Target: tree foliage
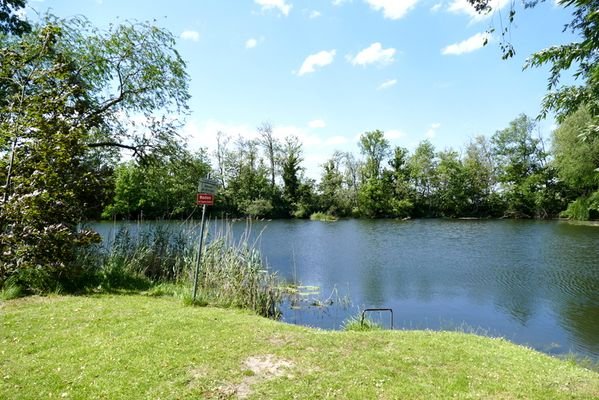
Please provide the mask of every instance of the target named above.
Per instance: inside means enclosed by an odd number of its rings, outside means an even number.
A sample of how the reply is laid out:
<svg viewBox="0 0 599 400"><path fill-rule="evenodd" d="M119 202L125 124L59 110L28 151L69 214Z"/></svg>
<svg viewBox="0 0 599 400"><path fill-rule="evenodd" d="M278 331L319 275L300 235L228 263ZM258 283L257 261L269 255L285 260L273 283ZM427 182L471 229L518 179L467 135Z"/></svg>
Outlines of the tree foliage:
<svg viewBox="0 0 599 400"><path fill-rule="evenodd" d="M554 162L558 172L559 178L572 187L578 188L582 194L586 194L599 188L599 137L595 137L583 142L579 140L580 133L582 132L592 119L590 112L587 107L581 107L577 112L566 118L562 124L553 133L553 146Z"/></svg>
<svg viewBox="0 0 599 400"><path fill-rule="evenodd" d="M31 31L31 25L21 14L26 5L26 0L0 0L0 34L8 34L21 35Z"/></svg>
<svg viewBox="0 0 599 400"><path fill-rule="evenodd" d="M125 23L101 32L82 18L64 20L48 15L27 34L0 36L0 150L5 171L0 208L0 282L12 277L35 276L29 282L66 282L76 279L81 272L77 264L77 253L100 238L92 232L78 229L79 223L86 217L93 191L106 187L103 170L106 165L102 160L111 155L110 148L126 148L146 162L166 154L175 154L180 147L176 141L177 122L173 118L174 113L185 110L188 97L184 64L174 48L174 38L167 32L147 23Z"/></svg>
<svg viewBox="0 0 599 400"><path fill-rule="evenodd" d="M585 130L592 118L589 109L582 106L577 112L567 117L561 125L553 134L553 144L554 164L560 181L564 183L572 194L573 200L565 211L564 215L576 219L599 218L599 136L590 137L582 143L579 138L581 132Z"/></svg>
<svg viewBox="0 0 599 400"><path fill-rule="evenodd" d="M133 161L126 162L118 166L115 171L115 181L114 196L111 203L106 206L103 213L103 218L128 219L135 219L142 218L157 219L188 218L195 210L195 196L199 178L207 176L210 171L210 166L203 153L193 154L183 150L177 157L173 157L160 164L153 164L146 166L141 166Z"/></svg>

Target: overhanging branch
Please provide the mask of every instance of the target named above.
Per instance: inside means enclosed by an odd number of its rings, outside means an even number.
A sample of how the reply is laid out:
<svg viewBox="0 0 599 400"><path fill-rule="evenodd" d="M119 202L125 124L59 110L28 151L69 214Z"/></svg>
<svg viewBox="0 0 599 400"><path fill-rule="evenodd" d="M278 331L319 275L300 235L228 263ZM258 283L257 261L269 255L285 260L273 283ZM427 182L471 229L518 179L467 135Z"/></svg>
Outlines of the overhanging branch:
<svg viewBox="0 0 599 400"><path fill-rule="evenodd" d="M140 150L137 146L128 145L117 142L109 141L105 141L107 142L101 142L91 143L87 144L87 147L93 148L104 147L115 147L129 150L133 151L134 155L135 155L139 154Z"/></svg>

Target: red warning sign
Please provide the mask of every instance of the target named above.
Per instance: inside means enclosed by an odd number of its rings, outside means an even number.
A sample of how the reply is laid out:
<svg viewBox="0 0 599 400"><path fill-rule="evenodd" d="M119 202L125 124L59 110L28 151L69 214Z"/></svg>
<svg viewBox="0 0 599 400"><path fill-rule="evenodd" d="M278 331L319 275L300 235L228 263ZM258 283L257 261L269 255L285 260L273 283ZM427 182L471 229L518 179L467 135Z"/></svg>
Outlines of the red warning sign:
<svg viewBox="0 0 599 400"><path fill-rule="evenodd" d="M196 204L199 205L206 205L213 206L214 204L214 196L213 194L205 193L197 193Z"/></svg>

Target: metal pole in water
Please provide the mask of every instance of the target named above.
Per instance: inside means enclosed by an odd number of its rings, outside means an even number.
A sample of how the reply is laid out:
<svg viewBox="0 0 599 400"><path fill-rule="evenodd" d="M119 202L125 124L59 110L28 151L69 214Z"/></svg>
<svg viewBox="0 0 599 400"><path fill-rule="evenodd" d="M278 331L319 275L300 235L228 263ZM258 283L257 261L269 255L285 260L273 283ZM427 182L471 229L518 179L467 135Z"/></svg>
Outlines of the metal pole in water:
<svg viewBox="0 0 599 400"><path fill-rule="evenodd" d="M192 299L192 304L195 304L198 282L201 259L203 240L204 235L205 217L206 205L204 204L202 208L202 212L201 225L200 233L199 248L197 258L196 266L194 274L194 283Z"/></svg>

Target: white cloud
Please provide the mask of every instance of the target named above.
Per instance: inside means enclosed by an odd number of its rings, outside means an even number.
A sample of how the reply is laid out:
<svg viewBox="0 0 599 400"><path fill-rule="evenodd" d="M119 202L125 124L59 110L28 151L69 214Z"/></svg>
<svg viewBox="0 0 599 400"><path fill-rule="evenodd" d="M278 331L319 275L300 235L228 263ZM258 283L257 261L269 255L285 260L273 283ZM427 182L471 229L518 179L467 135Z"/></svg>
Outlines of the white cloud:
<svg viewBox="0 0 599 400"><path fill-rule="evenodd" d="M267 11L272 9L276 9L280 11L283 15L288 16L291 9L292 5L285 2L285 0L253 0L256 4L260 5L263 11Z"/></svg>
<svg viewBox="0 0 599 400"><path fill-rule="evenodd" d="M351 0L333 0L332 3L335 6L341 6L343 4L347 2L351 2Z"/></svg>
<svg viewBox="0 0 599 400"><path fill-rule="evenodd" d="M441 124L439 123L433 123L429 128L425 134L426 138L431 139L435 138L437 130L441 127Z"/></svg>
<svg viewBox="0 0 599 400"><path fill-rule="evenodd" d="M384 90L392 87L396 85L397 83L397 79L391 79L384 82L378 86L377 90Z"/></svg>
<svg viewBox="0 0 599 400"><path fill-rule="evenodd" d="M405 138L407 135L403 132L399 130L393 129L392 130L388 130L384 132L386 138L390 139L391 140L396 140Z"/></svg>
<svg viewBox="0 0 599 400"><path fill-rule="evenodd" d="M236 124L226 123L214 120L207 120L201 123L195 119L190 119L182 129L182 136L187 139L191 150L197 150L201 148L207 148L210 156L216 148L217 143L216 138L219 131L229 135L233 141L239 136L248 139L257 138L256 128L246 124Z"/></svg>
<svg viewBox="0 0 599 400"><path fill-rule="evenodd" d="M200 37L200 36L199 32L190 30L185 30L187 31L183 31L180 36L183 40L190 40L195 42L199 41Z"/></svg>
<svg viewBox="0 0 599 400"><path fill-rule="evenodd" d="M481 48L484 46L485 41L489 41L491 39L489 33L483 32L485 33L478 33L463 41L449 45L442 49L441 53L444 55L459 55L472 52Z"/></svg>
<svg viewBox="0 0 599 400"><path fill-rule="evenodd" d="M336 50L332 50L328 51L321 51L317 53L309 55L304 61L297 75L300 76L310 73L315 72L315 67L323 67L332 63L336 54Z"/></svg>
<svg viewBox="0 0 599 400"><path fill-rule="evenodd" d="M308 125L311 128L322 128L326 127L326 123L324 121L320 119L316 119L309 122Z"/></svg>
<svg viewBox="0 0 599 400"><path fill-rule="evenodd" d="M442 8L443 4L443 3L439 2L441 3L437 3L430 8L430 11L433 12L437 12Z"/></svg>
<svg viewBox="0 0 599 400"><path fill-rule="evenodd" d="M381 43L377 42L372 44L367 48L362 50L354 57L348 56L348 60L354 65L361 65L363 66L371 64L387 65L393 62L396 49L392 48L383 49Z"/></svg>
<svg viewBox="0 0 599 400"><path fill-rule="evenodd" d="M419 0L365 0L370 6L372 8L377 11L382 10L385 18L390 19L396 20L402 18L409 11L414 7Z"/></svg>
<svg viewBox="0 0 599 400"><path fill-rule="evenodd" d="M314 19L320 17L322 15L319 11L315 10L314 10L310 12L309 17L310 19Z"/></svg>
<svg viewBox="0 0 599 400"><path fill-rule="evenodd" d="M475 10L473 6L466 0L453 0L449 6L447 11L457 14L464 14L470 17L473 22L481 21L487 18L493 14L486 12L479 13ZM490 0L489 5L493 11L497 11L503 8L507 5L510 4L510 0Z"/></svg>
<svg viewBox="0 0 599 400"><path fill-rule="evenodd" d="M324 145L327 146L339 146L344 145L348 143L348 139L347 138L343 136L338 135L325 139L324 141Z"/></svg>
<svg viewBox="0 0 599 400"><path fill-rule="evenodd" d="M245 43L245 47L248 49L255 48L257 45L257 40L253 38L249 38Z"/></svg>

